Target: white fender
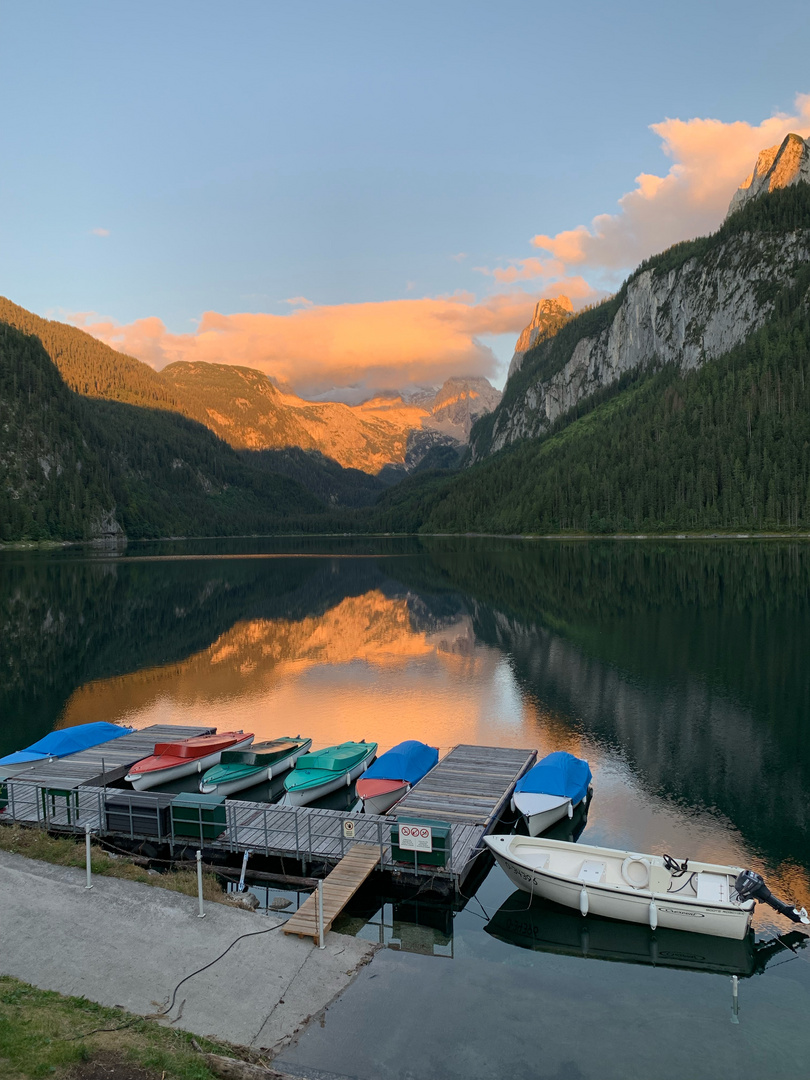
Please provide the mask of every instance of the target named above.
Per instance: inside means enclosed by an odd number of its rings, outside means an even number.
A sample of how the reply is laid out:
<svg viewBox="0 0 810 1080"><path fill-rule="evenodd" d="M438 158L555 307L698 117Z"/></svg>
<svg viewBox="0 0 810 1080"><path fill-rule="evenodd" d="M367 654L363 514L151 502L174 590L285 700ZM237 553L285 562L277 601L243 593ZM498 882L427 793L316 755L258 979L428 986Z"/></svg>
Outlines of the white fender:
<svg viewBox="0 0 810 1080"><path fill-rule="evenodd" d="M579 904L581 913L583 916L587 916L589 907L588 900L588 896L586 888L583 886L580 893Z"/></svg>
<svg viewBox="0 0 810 1080"><path fill-rule="evenodd" d="M569 820L573 818L574 809L573 808L573 804L571 800L569 800L568 805L567 812Z"/></svg>
<svg viewBox="0 0 810 1080"><path fill-rule="evenodd" d="M656 905L654 901L651 901L649 907L649 920L650 928L654 931L656 930L658 923L658 914Z"/></svg>
<svg viewBox="0 0 810 1080"><path fill-rule="evenodd" d="M351 773L350 772L346 774L346 786L350 788L352 781L351 777Z"/></svg>
<svg viewBox="0 0 810 1080"><path fill-rule="evenodd" d="M201 773L202 769L202 765L201 761L198 760L197 765L197 770L198 774Z"/></svg>
<svg viewBox="0 0 810 1080"><path fill-rule="evenodd" d="M273 776L273 769L272 765L268 766L267 775L267 780L271 780Z"/></svg>
<svg viewBox="0 0 810 1080"><path fill-rule="evenodd" d="M512 797L510 801L510 808L512 813L514 813L516 809L516 807L514 797Z"/></svg>

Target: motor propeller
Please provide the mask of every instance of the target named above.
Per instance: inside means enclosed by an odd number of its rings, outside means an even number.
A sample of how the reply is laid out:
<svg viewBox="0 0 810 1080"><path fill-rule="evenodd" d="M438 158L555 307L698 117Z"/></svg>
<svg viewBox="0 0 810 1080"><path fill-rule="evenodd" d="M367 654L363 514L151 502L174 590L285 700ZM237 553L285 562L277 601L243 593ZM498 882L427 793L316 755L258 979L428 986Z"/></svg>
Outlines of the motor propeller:
<svg viewBox="0 0 810 1080"><path fill-rule="evenodd" d="M810 924L810 919L804 907L800 909L777 898L767 887L762 876L751 870L743 870L738 876L735 882L735 889L741 901L745 902L751 898L767 904L792 921L797 923Z"/></svg>

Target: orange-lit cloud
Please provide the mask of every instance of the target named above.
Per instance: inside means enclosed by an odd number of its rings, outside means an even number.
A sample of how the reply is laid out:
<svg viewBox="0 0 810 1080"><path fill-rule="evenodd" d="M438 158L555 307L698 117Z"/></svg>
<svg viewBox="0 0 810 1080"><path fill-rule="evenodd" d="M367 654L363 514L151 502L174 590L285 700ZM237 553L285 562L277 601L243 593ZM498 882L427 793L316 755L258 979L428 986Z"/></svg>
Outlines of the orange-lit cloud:
<svg viewBox="0 0 810 1080"><path fill-rule="evenodd" d="M109 229L102 227L95 227L90 230L92 235L104 238L109 237L110 233Z"/></svg>
<svg viewBox="0 0 810 1080"><path fill-rule="evenodd" d="M449 296L326 306L300 307L286 315L240 313L229 315L206 311L194 333L172 334L157 316L122 325L78 313L71 321L121 351L133 355L159 369L174 361L202 361L237 364L256 368L292 385L300 394L315 394L336 386L363 384L370 388L445 381L450 375L495 374L499 364L490 348L479 339L484 336L520 332L531 317L537 300L551 293L548 289L536 294L518 290L493 295L478 301L472 294L460 292ZM588 286L579 278L555 288L576 297L584 296Z"/></svg>
<svg viewBox="0 0 810 1080"><path fill-rule="evenodd" d="M735 189L751 171L760 150L779 143L791 131L806 137L810 134L810 95L797 95L794 115L776 114L756 126L742 121L727 123L714 119L664 120L651 128L662 139L664 152L674 161L665 177L645 173L636 177L636 188L619 199L619 213L597 215L589 227L583 225L550 236L540 233L531 240L534 246L550 254L570 274L572 267L615 270L632 267L644 258L682 240L713 231L722 222ZM530 276L522 273L505 281Z"/></svg>

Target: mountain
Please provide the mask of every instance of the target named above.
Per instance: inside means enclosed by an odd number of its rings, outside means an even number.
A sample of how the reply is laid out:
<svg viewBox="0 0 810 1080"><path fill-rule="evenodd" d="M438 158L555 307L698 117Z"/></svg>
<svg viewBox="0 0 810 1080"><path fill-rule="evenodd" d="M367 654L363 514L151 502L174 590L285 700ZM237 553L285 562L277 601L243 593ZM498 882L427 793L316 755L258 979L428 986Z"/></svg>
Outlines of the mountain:
<svg viewBox="0 0 810 1080"><path fill-rule="evenodd" d="M445 443L465 444L473 421L497 404L501 397L484 378L450 379L438 393L420 390L416 400L405 401L401 396L377 397L354 406L338 402L309 402L283 390L258 370L226 364L177 362L159 371L106 345L77 328L39 317L0 297L0 320L40 339L68 385L82 395L177 412L209 428L235 449L266 450L293 447L317 452L342 466L375 474L392 463L406 472L417 466L436 441L435 436L418 437L423 430L442 433Z"/></svg>
<svg viewBox="0 0 810 1080"><path fill-rule="evenodd" d="M624 284L616 296L569 320L525 353L522 364L508 379L500 405L474 427L470 437L472 462L479 461L502 448L547 432L553 423L591 395L611 386L630 371L673 365L683 371L692 371L739 345L773 313L779 288L790 284L810 258L810 235L805 210L807 184L801 183L752 200L730 216L713 236L680 244L642 264Z"/></svg>
<svg viewBox="0 0 810 1080"><path fill-rule="evenodd" d="M762 194L794 185L800 182L810 182L810 141L792 132L781 143L760 152L754 169L743 182L732 198L728 212L728 217L746 205L750 200L758 197Z"/></svg>
<svg viewBox="0 0 810 1080"><path fill-rule="evenodd" d="M810 184L799 182L750 199L711 236L680 244L642 264L615 297L572 318L526 353L521 367L509 379L500 405L471 429L471 466L452 477L432 475L411 478L382 496L375 509L377 528L435 533L658 532L672 530L810 530Z"/></svg>
<svg viewBox="0 0 810 1080"><path fill-rule="evenodd" d="M272 532L291 525L303 529L314 514L324 526L325 506L298 483L242 460L241 455L201 425L165 409L86 397L70 389L38 338L0 321L0 541L108 539L188 535L225 535ZM149 385L147 380L131 391L148 397Z"/></svg>
<svg viewBox="0 0 810 1080"><path fill-rule="evenodd" d="M542 339L553 336L573 314L573 304L567 296L561 295L555 298L543 299L537 303L532 319L519 336L508 372L509 378L521 367L526 352L532 348Z"/></svg>
<svg viewBox="0 0 810 1080"><path fill-rule="evenodd" d="M429 430L434 430L450 436L462 443L467 443L472 424L498 406L502 396L501 392L492 387L488 380L482 377L473 377L461 378L455 377L447 380L429 404L429 416L422 419L422 427Z"/></svg>

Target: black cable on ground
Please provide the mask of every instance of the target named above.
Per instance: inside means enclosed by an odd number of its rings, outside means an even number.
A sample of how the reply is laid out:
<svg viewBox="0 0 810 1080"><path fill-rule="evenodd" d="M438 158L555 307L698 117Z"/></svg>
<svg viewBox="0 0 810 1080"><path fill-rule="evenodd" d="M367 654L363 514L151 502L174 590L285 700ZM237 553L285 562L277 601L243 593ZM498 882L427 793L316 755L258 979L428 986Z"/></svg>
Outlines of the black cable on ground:
<svg viewBox="0 0 810 1080"><path fill-rule="evenodd" d="M177 993L181 986L195 976L205 971L224 958L237 943L244 939L265 934L281 928L286 925L286 919L274 926L242 935L236 939L218 956L212 961L183 978L175 987L173 991L170 1004L164 1009L154 1014L150 1014L149 1018L164 1018L171 1012L175 1005Z"/></svg>

